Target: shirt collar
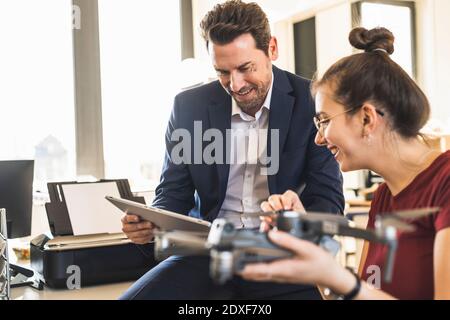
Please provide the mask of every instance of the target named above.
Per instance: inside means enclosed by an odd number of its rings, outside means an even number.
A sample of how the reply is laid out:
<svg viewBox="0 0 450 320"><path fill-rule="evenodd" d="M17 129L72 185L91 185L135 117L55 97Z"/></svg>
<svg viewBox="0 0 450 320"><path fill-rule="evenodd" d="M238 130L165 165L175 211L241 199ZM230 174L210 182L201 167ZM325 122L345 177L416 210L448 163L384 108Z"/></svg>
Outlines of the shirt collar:
<svg viewBox="0 0 450 320"><path fill-rule="evenodd" d="M234 98L232 98L232 116L239 115L244 120L251 120L255 119L258 120L261 115L264 108L268 110L269 112L270 108L272 94L274 79L273 71L272 74L271 84L265 100L260 110L255 114L255 118L243 112L239 107L236 102Z"/></svg>

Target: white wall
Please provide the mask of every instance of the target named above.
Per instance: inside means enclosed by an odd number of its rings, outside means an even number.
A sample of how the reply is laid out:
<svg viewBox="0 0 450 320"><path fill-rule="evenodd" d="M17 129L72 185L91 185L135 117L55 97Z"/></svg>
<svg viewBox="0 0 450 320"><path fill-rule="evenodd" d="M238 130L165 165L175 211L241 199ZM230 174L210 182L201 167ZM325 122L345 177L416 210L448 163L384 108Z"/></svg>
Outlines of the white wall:
<svg viewBox="0 0 450 320"><path fill-rule="evenodd" d="M352 54L352 49L348 41L348 35L352 28L351 6L349 2L347 2L319 11L316 15L316 31L317 65L319 75L321 75L333 64L339 59Z"/></svg>
<svg viewBox="0 0 450 320"><path fill-rule="evenodd" d="M445 119L447 127L450 133L450 109L449 105L450 101L450 26L450 1L446 0L435 0L435 28L436 36L435 34L436 43L435 41L436 59L436 70L437 74L436 85L437 90L435 100L434 116L441 119Z"/></svg>
<svg viewBox="0 0 450 320"><path fill-rule="evenodd" d="M272 34L277 38L278 42L279 57L274 64L278 67L282 69L287 70L291 72L295 72L295 61L293 51L294 53L294 43L290 40L293 39L293 30L292 25L289 21L283 20L285 21L279 21L274 23L272 30Z"/></svg>
<svg viewBox="0 0 450 320"><path fill-rule="evenodd" d="M200 28L199 27L200 23L204 16L208 11L212 9L215 3L219 3L221 1L201 0L192 0L193 17L194 33L194 52L195 58L202 60L207 60L209 59L204 40L201 36Z"/></svg>
<svg viewBox="0 0 450 320"><path fill-rule="evenodd" d="M429 97L432 109L432 117L437 124L441 123L443 129L450 133L450 109L448 105L450 101L450 35L450 1L446 0L417 0L417 11L418 21L417 25L418 41L418 68L419 74L418 81L421 86Z"/></svg>

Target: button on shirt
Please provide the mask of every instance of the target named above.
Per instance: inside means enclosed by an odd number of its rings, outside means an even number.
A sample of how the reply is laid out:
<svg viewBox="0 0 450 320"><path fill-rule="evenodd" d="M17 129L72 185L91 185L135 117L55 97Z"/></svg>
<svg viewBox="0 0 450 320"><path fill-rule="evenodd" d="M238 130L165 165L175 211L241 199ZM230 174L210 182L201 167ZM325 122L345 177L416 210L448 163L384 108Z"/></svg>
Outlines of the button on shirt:
<svg viewBox="0 0 450 320"><path fill-rule="evenodd" d="M238 106L234 99L232 99L232 106L231 129L230 168L226 196L217 218L224 218L231 222L238 228L258 228L261 220L257 217L246 217L245 213L252 213L261 211L260 204L270 196L267 175L261 174L264 167L259 160L261 156L266 154L268 127L270 106L273 84L273 73L272 75L272 83L262 107L253 117L243 112Z"/></svg>

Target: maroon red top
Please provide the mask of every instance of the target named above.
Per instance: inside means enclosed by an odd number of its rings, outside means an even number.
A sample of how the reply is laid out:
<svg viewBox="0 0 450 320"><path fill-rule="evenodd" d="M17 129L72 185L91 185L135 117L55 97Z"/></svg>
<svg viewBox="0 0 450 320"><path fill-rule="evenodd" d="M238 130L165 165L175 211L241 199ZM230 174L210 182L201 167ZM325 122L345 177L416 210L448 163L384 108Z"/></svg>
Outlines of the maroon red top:
<svg viewBox="0 0 450 320"><path fill-rule="evenodd" d="M450 150L436 159L429 167L418 175L407 187L394 197L391 193L386 184L381 185L374 196L369 214L368 228L373 228L376 215L397 210L428 207L441 207L440 212L428 217L418 219L412 222L417 228L413 233L398 233L399 239L394 268L393 281L385 284L381 276L381 289L399 299L434 299L433 247L436 234L441 230L450 227ZM382 276L387 248L380 244L370 243L367 259L364 266L362 278L373 284L374 269L368 266L380 266Z"/></svg>

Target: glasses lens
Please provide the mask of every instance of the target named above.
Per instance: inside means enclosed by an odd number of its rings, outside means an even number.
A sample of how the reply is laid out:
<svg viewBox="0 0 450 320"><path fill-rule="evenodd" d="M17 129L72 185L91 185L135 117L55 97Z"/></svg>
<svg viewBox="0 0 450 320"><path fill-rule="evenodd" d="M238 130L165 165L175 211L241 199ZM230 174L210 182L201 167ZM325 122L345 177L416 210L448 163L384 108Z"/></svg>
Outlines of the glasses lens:
<svg viewBox="0 0 450 320"><path fill-rule="evenodd" d="M316 115L313 119L315 126L317 129L318 130L320 130L320 120Z"/></svg>
<svg viewBox="0 0 450 320"><path fill-rule="evenodd" d="M319 135L323 137L323 130L324 132L323 128L324 128L323 124L320 119L316 116L313 118L316 129L317 128Z"/></svg>

